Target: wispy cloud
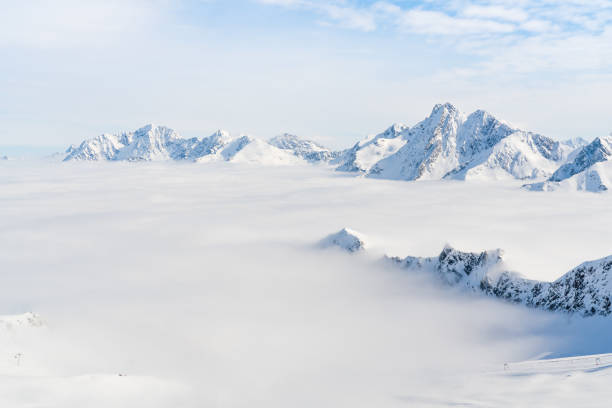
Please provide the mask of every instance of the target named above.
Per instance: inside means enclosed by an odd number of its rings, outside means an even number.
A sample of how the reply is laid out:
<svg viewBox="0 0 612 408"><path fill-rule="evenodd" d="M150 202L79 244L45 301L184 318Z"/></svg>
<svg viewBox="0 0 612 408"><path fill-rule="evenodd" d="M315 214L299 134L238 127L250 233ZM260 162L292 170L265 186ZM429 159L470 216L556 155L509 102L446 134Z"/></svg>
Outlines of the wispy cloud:
<svg viewBox="0 0 612 408"><path fill-rule="evenodd" d="M302 0L259 0L259 2L265 4L305 9L313 11L323 18L320 22L326 24L332 23L347 28L356 29L366 31L372 31L376 29L376 15L368 8L355 7L344 2L326 2Z"/></svg>
<svg viewBox="0 0 612 408"><path fill-rule="evenodd" d="M612 69L609 56L612 51L609 28L612 23L612 0L583 1L579 0L458 0L452 1L430 0L410 3L390 0L368 2L347 0L330 3L316 0L257 0L261 3L315 11L327 23L367 31L391 27L405 35L426 37L431 41L441 40L452 45L460 52L478 56L486 60L477 68L462 69L463 73L472 72L477 74L495 69L503 69L507 73L522 73L542 70L569 71L577 69L591 71Z"/></svg>
<svg viewBox="0 0 612 408"><path fill-rule="evenodd" d="M403 2L387 0L369 2L345 0L330 1L310 0L255 0L262 4L305 9L317 12L323 17L344 26L368 31L378 28L391 22L402 28L419 33L442 34L456 34L532 32L553 31L557 30L597 32L603 30L612 20L612 0L596 0L587 2L576 0L537 0L533 1L481 0L460 0L448 2L437 0L414 2L409 7ZM448 29L449 24L456 25L452 30ZM432 26L425 29L428 24Z"/></svg>

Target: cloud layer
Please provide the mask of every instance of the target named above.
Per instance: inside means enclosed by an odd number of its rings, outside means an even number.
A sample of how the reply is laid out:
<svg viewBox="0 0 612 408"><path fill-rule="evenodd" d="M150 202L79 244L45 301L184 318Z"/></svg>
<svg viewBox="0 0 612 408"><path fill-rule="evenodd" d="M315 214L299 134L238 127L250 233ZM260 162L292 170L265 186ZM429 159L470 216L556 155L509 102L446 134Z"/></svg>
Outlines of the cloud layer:
<svg viewBox="0 0 612 408"><path fill-rule="evenodd" d="M355 178L312 167L269 168L235 165L186 165L163 163L79 163L35 165L7 161L1 164L0 264L4 267L0 289L0 315L36 311L49 327L24 339L0 331L0 406L14 406L109 407L287 407L340 406L363 407L421 405L455 406L476 401L488 407L529 405L532 400L561 407L600 401L609 393L610 377L586 374L568 381L566 375L504 376L503 362L521 360L552 352L556 355L609 352L609 319L577 321L439 287L431 277L414 275L380 264L376 253L381 247L395 255L438 253L445 240L469 251L503 245L516 267L534 277L553 277L586 258L608 254L609 245L600 239L610 228L610 196L536 195L498 186L390 182ZM346 225L367 232L374 258L318 248L318 239ZM23 355L20 367L12 361L15 351Z"/></svg>

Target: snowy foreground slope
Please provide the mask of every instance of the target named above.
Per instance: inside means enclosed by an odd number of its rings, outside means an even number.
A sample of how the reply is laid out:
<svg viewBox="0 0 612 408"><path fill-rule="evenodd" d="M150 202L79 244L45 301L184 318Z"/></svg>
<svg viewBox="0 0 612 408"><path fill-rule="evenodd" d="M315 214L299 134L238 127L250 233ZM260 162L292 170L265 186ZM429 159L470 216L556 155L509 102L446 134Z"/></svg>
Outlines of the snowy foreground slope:
<svg viewBox="0 0 612 408"><path fill-rule="evenodd" d="M547 282L525 279L518 274L505 269L502 258L503 253L500 249L478 253L461 252L447 245L437 257L418 257L410 256L403 258L393 257L389 258L393 263L410 270L425 271L435 275L447 285L475 292L479 292L511 302L518 303L534 308L577 314L587 317L596 315L609 316L612 312L612 255L598 260L585 262L571 270L553 282ZM329 246L335 246L349 252L355 252L366 247L361 234L347 228L329 236L323 241Z"/></svg>
<svg viewBox="0 0 612 408"><path fill-rule="evenodd" d="M380 134L365 139L342 151L333 151L314 142L289 134L279 135L267 141L249 136L230 136L227 132L219 131L209 137L183 139L174 130L161 126L148 125L135 131L113 135L104 134L68 149L65 160L157 161L168 160L249 162L263 164L326 163L339 171L352 172L374 178L407 180L458 179L494 179L546 179L575 155L585 142L578 138L563 142L557 142L547 137L515 128L482 110L466 115L450 103L435 105L430 116L412 127L396 123Z"/></svg>

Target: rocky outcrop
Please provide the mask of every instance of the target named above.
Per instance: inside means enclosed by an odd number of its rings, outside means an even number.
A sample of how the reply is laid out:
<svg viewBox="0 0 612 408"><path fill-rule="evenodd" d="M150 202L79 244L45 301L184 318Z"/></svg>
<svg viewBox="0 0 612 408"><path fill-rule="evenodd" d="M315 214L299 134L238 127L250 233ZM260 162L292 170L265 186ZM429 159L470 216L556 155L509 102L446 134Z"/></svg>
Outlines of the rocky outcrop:
<svg viewBox="0 0 612 408"><path fill-rule="evenodd" d="M518 274L504 269L501 250L485 251L479 253L461 252L447 246L438 257L424 258L415 257L397 258L387 258L396 265L409 270L423 270L435 274L441 281L450 286L463 288L473 292L480 292L486 295L544 310L563 312L585 316L592 316L596 315L607 316L612 313L612 256L593 261L586 262L574 268L553 282L547 282L525 279Z"/></svg>

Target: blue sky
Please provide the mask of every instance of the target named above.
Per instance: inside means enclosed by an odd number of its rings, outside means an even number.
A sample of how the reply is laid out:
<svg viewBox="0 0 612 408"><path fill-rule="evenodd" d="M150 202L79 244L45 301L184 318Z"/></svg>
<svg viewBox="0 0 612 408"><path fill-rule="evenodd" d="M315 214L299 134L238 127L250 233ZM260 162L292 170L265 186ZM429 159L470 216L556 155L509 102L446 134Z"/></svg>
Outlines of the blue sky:
<svg viewBox="0 0 612 408"><path fill-rule="evenodd" d="M612 1L608 0L483 0L420 1L310 0L159 0L19 1L3 0L0 18L0 145L65 145L105 132L134 129L150 121L172 127L185 136L205 136L219 128L266 137L289 131L339 148L397 121L412 125L427 115L434 103L450 101L466 112L482 108L517 126L557 138L579 136L591 138L612 132Z"/></svg>

